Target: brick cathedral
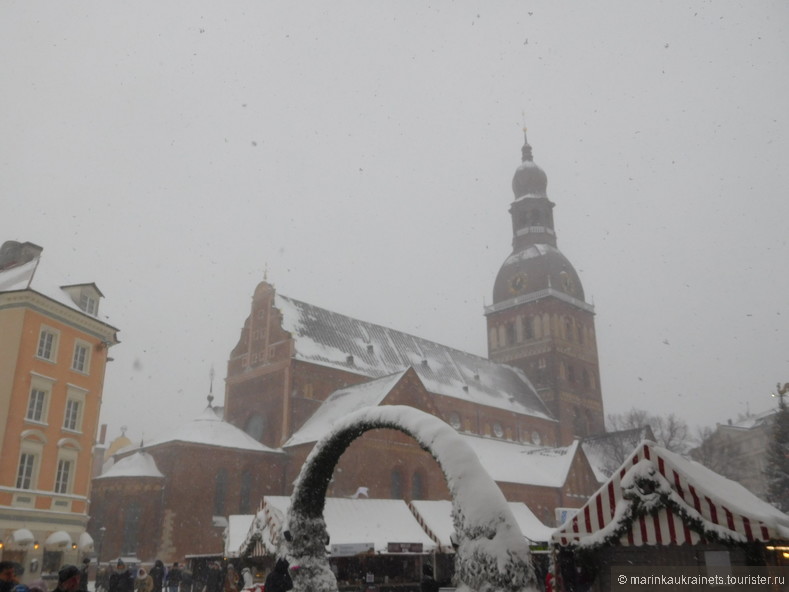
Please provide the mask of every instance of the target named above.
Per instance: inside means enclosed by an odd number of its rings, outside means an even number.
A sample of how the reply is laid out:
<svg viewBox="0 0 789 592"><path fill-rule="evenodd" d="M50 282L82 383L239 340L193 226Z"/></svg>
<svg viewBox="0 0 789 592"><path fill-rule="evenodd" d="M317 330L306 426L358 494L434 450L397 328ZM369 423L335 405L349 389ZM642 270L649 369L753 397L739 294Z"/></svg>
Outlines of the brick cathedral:
<svg viewBox="0 0 789 592"><path fill-rule="evenodd" d="M256 287L248 316L228 362L224 408L208 407L202 416L161 438L115 456L114 464L94 480L91 530L106 532L104 558L134 551L143 559L158 557L170 562L191 554L210 553L221 547L221 517L254 513L262 495L288 495L306 456L337 419L368 405L409 405L438 416L458 431L475 451L509 500L525 502L544 523L552 525L556 507L579 507L599 486L578 439L604 430L604 416L592 305L585 301L582 284L570 261L559 251L545 172L533 162L531 145L524 139L522 158L512 181L512 251L500 268L494 283L492 304L486 308L489 358L479 357L378 324L355 319L278 293L273 285L265 280ZM449 493L435 460L404 433L377 429L358 438L344 454L329 486L328 496L347 497L362 489L372 498L448 499ZM136 536L131 519L158 526L144 537ZM196 490L189 474L203 475L203 485Z"/></svg>

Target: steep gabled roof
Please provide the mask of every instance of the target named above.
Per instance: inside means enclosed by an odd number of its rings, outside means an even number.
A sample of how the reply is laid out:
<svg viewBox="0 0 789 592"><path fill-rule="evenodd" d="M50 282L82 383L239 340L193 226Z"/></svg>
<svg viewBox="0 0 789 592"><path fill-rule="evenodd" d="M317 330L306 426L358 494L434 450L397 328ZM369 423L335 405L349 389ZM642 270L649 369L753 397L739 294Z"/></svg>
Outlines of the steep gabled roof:
<svg viewBox="0 0 789 592"><path fill-rule="evenodd" d="M585 437L582 441L581 445L599 483L603 483L618 469L622 462L641 441L646 440L654 441L655 437L650 426L645 426L603 433Z"/></svg>
<svg viewBox="0 0 789 592"><path fill-rule="evenodd" d="M407 371L403 371L392 375L368 382L340 389L331 394L300 428L289 438L284 447L316 442L329 432L336 421L361 408L377 406L400 380Z"/></svg>
<svg viewBox="0 0 789 592"><path fill-rule="evenodd" d="M277 294L275 298L275 305L282 314L284 330L289 332L294 339L296 359L376 378L396 373L412 366L428 391L478 404L551 419L551 414L524 373L517 369L389 328L356 319Z"/></svg>
<svg viewBox="0 0 789 592"><path fill-rule="evenodd" d="M734 542L789 540L789 516L759 498L738 483L728 479L693 461L684 458L649 441L642 441L625 462L576 514L554 533L553 540L563 545L597 546L602 544L641 545L695 544L705 540L718 540Z"/></svg>

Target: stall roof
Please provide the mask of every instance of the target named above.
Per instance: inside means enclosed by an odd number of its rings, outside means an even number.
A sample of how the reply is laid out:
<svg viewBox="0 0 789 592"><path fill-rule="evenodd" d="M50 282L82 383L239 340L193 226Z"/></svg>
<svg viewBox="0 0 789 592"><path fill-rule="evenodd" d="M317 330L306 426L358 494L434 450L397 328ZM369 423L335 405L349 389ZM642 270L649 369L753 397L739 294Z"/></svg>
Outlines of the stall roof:
<svg viewBox="0 0 789 592"><path fill-rule="evenodd" d="M437 545L425 532L403 500L375 499L327 498L323 514L330 540L327 551L340 545L350 547L370 543L376 553L387 553L390 543L403 543L421 545L422 553L429 553L437 549ZM237 548L246 548L253 540L262 538L261 545L257 545L256 549L270 553L278 547L290 504L290 496L264 496L262 506L262 511L252 523L246 538Z"/></svg>
<svg viewBox="0 0 789 592"><path fill-rule="evenodd" d="M228 518L228 525L225 534L225 556L232 557L238 556L239 552L254 521L255 515L230 515Z"/></svg>
<svg viewBox="0 0 789 592"><path fill-rule="evenodd" d="M451 539L454 528L451 514L452 510L452 502L448 500L414 500L408 503L411 511L425 530L440 546L442 551L449 552L453 551ZM555 528L544 525L533 513L524 502L508 502L518 525L526 538L535 543L550 541Z"/></svg>
<svg viewBox="0 0 789 592"><path fill-rule="evenodd" d="M627 460L569 521L554 533L553 540L562 545L591 546L608 543L639 546L643 545L694 544L715 538L735 542L789 540L789 516L760 499L736 482L730 480L693 461L684 458L649 441L642 441Z"/></svg>

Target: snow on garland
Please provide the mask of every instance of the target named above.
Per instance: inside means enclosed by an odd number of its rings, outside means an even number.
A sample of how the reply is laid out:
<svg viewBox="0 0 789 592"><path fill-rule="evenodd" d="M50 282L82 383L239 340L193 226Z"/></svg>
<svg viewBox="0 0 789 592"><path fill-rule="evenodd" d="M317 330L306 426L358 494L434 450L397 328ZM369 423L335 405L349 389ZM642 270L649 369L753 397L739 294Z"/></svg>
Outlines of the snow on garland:
<svg viewBox="0 0 789 592"><path fill-rule="evenodd" d="M580 549L593 550L601 547L619 544L621 538L634 527L634 522L643 516L652 515L665 508L678 515L689 528L708 540L716 542L746 543L746 537L707 520L694 509L686 505L684 501L671 487L669 483L659 472L651 460L643 459L630 468L621 479L622 499L618 500L612 520L598 531L580 540L577 545Z"/></svg>
<svg viewBox="0 0 789 592"><path fill-rule="evenodd" d="M528 546L501 491L482 466L474 452L449 425L434 416L408 406L381 406L364 409L349 415L333 426L332 431L317 443L306 460L296 481L287 520L289 532L288 554L295 592L337 592L337 581L329 567L326 555L328 535L322 515L327 487L335 466L346 448L367 430L385 428L394 429L410 435L439 463L447 481L453 504L453 520L457 545L455 561L455 584L459 592L524 592L538 589Z"/></svg>

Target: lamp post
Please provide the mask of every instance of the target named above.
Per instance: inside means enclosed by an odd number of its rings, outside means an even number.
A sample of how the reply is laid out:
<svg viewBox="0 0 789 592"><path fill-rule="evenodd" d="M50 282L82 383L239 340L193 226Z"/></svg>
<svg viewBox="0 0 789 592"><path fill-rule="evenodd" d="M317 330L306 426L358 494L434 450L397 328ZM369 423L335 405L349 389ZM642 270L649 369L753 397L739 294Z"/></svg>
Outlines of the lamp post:
<svg viewBox="0 0 789 592"><path fill-rule="evenodd" d="M783 406L783 397L789 393L789 383L785 383L782 387L779 382L776 387L778 393L777 395L773 393L772 396L780 398L780 406Z"/></svg>

